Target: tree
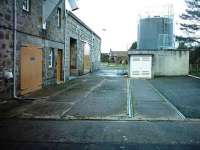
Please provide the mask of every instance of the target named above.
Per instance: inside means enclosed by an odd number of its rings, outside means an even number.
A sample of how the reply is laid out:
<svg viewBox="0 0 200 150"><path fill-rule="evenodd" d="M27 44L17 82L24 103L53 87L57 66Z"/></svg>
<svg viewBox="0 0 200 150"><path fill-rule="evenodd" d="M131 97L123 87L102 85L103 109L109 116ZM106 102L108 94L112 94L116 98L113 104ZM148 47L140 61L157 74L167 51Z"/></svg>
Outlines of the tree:
<svg viewBox="0 0 200 150"><path fill-rule="evenodd" d="M177 49L190 49L194 46L192 46L193 40L191 40L188 38L187 38L180 36L176 36L176 43L178 43L178 45Z"/></svg>
<svg viewBox="0 0 200 150"><path fill-rule="evenodd" d="M190 64L200 64L200 47L196 47L191 51L190 52L190 60L189 58Z"/></svg>
<svg viewBox="0 0 200 150"><path fill-rule="evenodd" d="M188 48L185 44L184 42L180 42L178 46L178 49L188 49Z"/></svg>
<svg viewBox="0 0 200 150"><path fill-rule="evenodd" d="M109 62L109 54L103 53L101 53L101 62Z"/></svg>
<svg viewBox="0 0 200 150"><path fill-rule="evenodd" d="M137 41L133 42L130 48L131 49L137 49L137 42L135 42Z"/></svg>
<svg viewBox="0 0 200 150"><path fill-rule="evenodd" d="M190 43L190 42L194 43L200 43L200 35L198 35L200 32L200 0L185 0L186 4L187 4L187 8L185 12L180 16L183 21L180 25L181 25L180 29L184 31L186 31L187 35L186 37L179 37L185 40L185 42Z"/></svg>

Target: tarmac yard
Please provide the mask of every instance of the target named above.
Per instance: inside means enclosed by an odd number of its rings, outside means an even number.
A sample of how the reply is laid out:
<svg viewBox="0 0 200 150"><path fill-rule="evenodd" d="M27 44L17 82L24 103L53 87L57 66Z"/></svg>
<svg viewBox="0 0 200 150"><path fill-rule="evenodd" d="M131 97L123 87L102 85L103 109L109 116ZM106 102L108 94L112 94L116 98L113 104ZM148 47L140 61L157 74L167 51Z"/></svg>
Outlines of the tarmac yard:
<svg viewBox="0 0 200 150"><path fill-rule="evenodd" d="M6 107L9 111L2 109L0 125L0 145L5 149L58 149L95 149L99 150L122 149L145 149L152 150L157 149L162 150L175 149L188 150L193 149L198 150L200 146L200 135L199 131L200 125L199 115L200 87L200 80L190 77L169 77L157 78L150 80L130 79L125 76L123 71L102 70L94 74L90 74L72 80L70 85L62 88L56 92L55 87L43 92L50 95L44 99L40 99L20 105L16 102L11 105ZM6 103L2 103L2 107L6 106Z"/></svg>
<svg viewBox="0 0 200 150"><path fill-rule="evenodd" d="M32 102L32 103L24 105L24 107L19 107L11 111L5 115L1 115L1 117L5 118L38 119L57 119L66 120L70 119L81 120L89 119L96 120L174 120L197 119L200 117L200 108L198 107L200 104L200 80L190 77L169 77L157 78L150 80L144 80L127 78L123 73L123 70L101 70L94 74L90 74L73 80L73 85L60 91L54 93L46 99L40 99ZM6 111L3 108L2 111Z"/></svg>
<svg viewBox="0 0 200 150"><path fill-rule="evenodd" d="M186 118L195 119L200 119L200 79L193 78L193 77L186 76L184 77L167 77L157 78L153 80L150 81L153 86L161 92L163 96L164 96L181 112Z"/></svg>

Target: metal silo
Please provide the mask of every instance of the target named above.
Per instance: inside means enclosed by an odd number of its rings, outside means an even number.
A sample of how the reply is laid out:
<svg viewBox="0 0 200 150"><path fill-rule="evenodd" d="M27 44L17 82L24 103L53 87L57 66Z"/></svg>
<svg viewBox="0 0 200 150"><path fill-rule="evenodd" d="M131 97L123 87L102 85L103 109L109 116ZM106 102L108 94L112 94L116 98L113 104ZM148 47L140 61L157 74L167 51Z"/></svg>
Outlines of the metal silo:
<svg viewBox="0 0 200 150"><path fill-rule="evenodd" d="M169 17L165 17L156 16L152 17L142 18L139 20L138 29L138 45L137 49L174 49L174 43L173 24L173 18Z"/></svg>

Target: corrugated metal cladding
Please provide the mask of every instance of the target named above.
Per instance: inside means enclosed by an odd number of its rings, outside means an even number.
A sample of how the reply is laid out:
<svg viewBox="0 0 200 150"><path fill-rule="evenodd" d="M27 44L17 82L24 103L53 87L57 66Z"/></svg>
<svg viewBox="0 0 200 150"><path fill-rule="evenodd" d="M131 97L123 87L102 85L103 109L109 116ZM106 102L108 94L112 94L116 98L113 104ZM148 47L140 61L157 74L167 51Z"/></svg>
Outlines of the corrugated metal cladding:
<svg viewBox="0 0 200 150"><path fill-rule="evenodd" d="M173 25L173 18L167 17L150 17L148 18L144 18L140 19L138 26L138 45L137 49L174 49L174 44Z"/></svg>

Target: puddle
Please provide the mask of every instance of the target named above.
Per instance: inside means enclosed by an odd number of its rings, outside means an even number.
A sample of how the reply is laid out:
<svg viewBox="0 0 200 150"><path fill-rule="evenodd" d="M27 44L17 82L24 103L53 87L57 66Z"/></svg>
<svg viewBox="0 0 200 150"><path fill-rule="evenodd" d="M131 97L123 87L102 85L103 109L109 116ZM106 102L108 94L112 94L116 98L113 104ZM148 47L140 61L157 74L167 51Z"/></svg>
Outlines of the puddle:
<svg viewBox="0 0 200 150"><path fill-rule="evenodd" d="M115 77L122 77L127 76L128 73L127 70L117 69L119 70L100 70L94 74L98 76Z"/></svg>

